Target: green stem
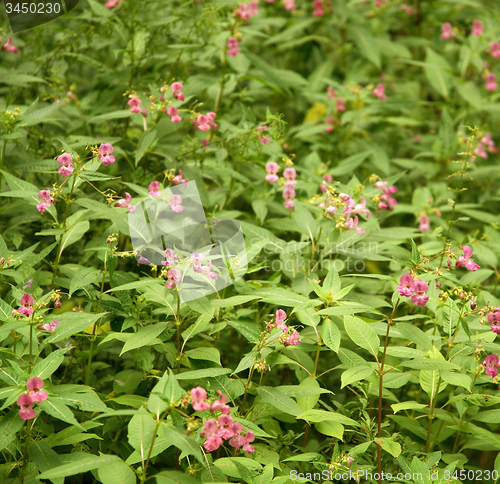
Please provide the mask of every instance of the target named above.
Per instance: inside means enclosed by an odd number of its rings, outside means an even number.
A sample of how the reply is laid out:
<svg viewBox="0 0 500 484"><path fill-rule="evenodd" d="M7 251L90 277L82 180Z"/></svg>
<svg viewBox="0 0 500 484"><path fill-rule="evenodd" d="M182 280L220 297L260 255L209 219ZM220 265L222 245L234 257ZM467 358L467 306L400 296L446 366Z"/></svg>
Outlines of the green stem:
<svg viewBox="0 0 500 484"><path fill-rule="evenodd" d="M397 302L394 307L390 317L387 324L387 328L384 345L384 348L379 370L379 388L378 411L378 419L377 438L381 438L382 417L383 389L383 372L385 363L386 353L389 337L390 327L393 321L394 316L399 304L400 300L399 298ZM377 459L379 479L378 482L381 484L382 480L381 455L381 446L377 444Z"/></svg>
<svg viewBox="0 0 500 484"><path fill-rule="evenodd" d="M23 457L23 462L21 480L21 484L25 484L24 483L26 472L26 468L29 445L31 438L31 427L28 423L26 436L25 447Z"/></svg>
<svg viewBox="0 0 500 484"><path fill-rule="evenodd" d="M56 260L53 266L53 272L51 286L51 290L54 286L54 280L57 274L59 267L60 258L62 251L61 249L62 245L62 241L67 229L66 222L69 210L69 207L71 203L71 199L75 185L77 176L76 170L73 175L73 180L68 199L66 203L66 207L62 225L64 229L64 234L60 235L60 237L57 251Z"/></svg>
<svg viewBox="0 0 500 484"><path fill-rule="evenodd" d="M248 389L250 385L252 376L253 376L254 368L252 367L249 373L249 375L247 383L245 387L244 397L243 400L241 408L241 414L243 414L245 409L247 398L248 393Z"/></svg>
<svg viewBox="0 0 500 484"><path fill-rule="evenodd" d="M0 169L3 170L4 168L4 159L7 141L8 140L4 139L2 149L0 155ZM1 191L2 181L2 174L0 171L0 189Z"/></svg>
<svg viewBox="0 0 500 484"><path fill-rule="evenodd" d="M177 306L176 315L177 337L177 372L179 375L180 371L181 347L181 340L180 327L181 323L180 318L180 296L178 292L177 293Z"/></svg>

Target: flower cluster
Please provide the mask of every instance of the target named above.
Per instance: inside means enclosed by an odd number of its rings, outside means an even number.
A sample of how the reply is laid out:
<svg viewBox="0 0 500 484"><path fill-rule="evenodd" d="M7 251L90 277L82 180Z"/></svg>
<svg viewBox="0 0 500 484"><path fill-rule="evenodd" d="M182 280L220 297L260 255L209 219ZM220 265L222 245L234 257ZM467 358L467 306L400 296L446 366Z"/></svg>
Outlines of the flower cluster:
<svg viewBox="0 0 500 484"><path fill-rule="evenodd" d="M214 280L218 279L217 275L213 272L211 270L212 261L210 259L206 266L204 266L200 263L205 259L205 255L201 253L196 252L190 255L191 264L195 273L199 273L204 274Z"/></svg>
<svg viewBox="0 0 500 484"><path fill-rule="evenodd" d="M170 181L170 184L173 185L178 185L182 183L186 184L189 180L187 179L183 179L182 176L182 172L179 168L179 174L174 176Z"/></svg>
<svg viewBox="0 0 500 484"><path fill-rule="evenodd" d="M130 204L132 200L132 199L131 195L127 192L125 192L126 197L123 199L118 200L114 205L116 207L126 207L131 212L135 212L136 207L135 206Z"/></svg>
<svg viewBox="0 0 500 484"><path fill-rule="evenodd" d="M429 297L425 295L429 288L427 283L422 280L414 280L413 275L406 273L401 276L399 285L397 289L400 296L405 297L411 297L412 302L417 305L424 307L427 302Z"/></svg>
<svg viewBox="0 0 500 484"><path fill-rule="evenodd" d="M130 95L130 99L127 103L128 106L131 107L130 112L135 113L141 113L145 118L147 115L147 111L145 108L141 110L140 105L141 107L142 101L142 100L135 95Z"/></svg>
<svg viewBox="0 0 500 484"><path fill-rule="evenodd" d="M487 132L481 139L476 148L473 152L474 157L471 157L471 161L475 161L477 155L478 156L487 159L488 157L486 150L490 153L497 153L500 149L496 147L494 142L491 138L491 133ZM485 145L488 146L485 151Z"/></svg>
<svg viewBox="0 0 500 484"><path fill-rule="evenodd" d="M271 161L266 164L266 168L265 169L267 174L265 178L266 178L267 181L271 183L275 183L279 178L277 174L279 170L279 166L276 162L272 161Z"/></svg>
<svg viewBox="0 0 500 484"><path fill-rule="evenodd" d="M10 36L4 45L3 45L1 49L4 51L7 51L15 54L18 53L18 49L15 46L13 41L11 37Z"/></svg>
<svg viewBox="0 0 500 484"><path fill-rule="evenodd" d="M317 206L325 208L325 213L333 217L337 213L337 209L343 207L343 213L338 220L336 226L338 228L342 228L346 230L355 230L360 234L364 235L365 233L358 225L359 221L358 214L363 214L368 218L372 217L368 209L366 209L366 200L364 197L360 197L360 202L356 203L354 199L345 193L340 193L337 197L328 195L324 202L322 202ZM325 180L333 180L330 175L325 175ZM325 184L321 186L325 186L326 190L328 190Z"/></svg>
<svg viewBox="0 0 500 484"><path fill-rule="evenodd" d="M257 133L259 140L262 144L266 144L270 141L270 137L267 135L263 135L264 130L265 131L268 131L268 127L264 126L259 126L257 129Z"/></svg>
<svg viewBox="0 0 500 484"><path fill-rule="evenodd" d="M297 182L296 179L296 173L295 169L291 167L284 168L283 174L285 178L285 187L283 191L282 195L285 200L284 205L286 209L293 210L295 203L294 198L296 197L296 193L294 189Z"/></svg>
<svg viewBox="0 0 500 484"><path fill-rule="evenodd" d="M46 392L42 390L44 384L42 379L38 377L30 377L28 380L26 385L28 392L20 395L17 401L17 404L20 408L19 413L19 417L25 421L33 418L37 415L33 407L33 403L40 403L48 398L48 396Z"/></svg>
<svg viewBox="0 0 500 484"><path fill-rule="evenodd" d="M50 194L50 190L41 190L38 195L38 197L41 201L36 206L37 210L39 210L40 214L43 214L48 207L52 204L55 204L55 200Z"/></svg>
<svg viewBox="0 0 500 484"><path fill-rule="evenodd" d="M114 152L114 150L113 146L109 143L102 143L99 148L99 157L100 161L106 166L110 166L109 165L115 162L115 157L110 155Z"/></svg>
<svg viewBox="0 0 500 484"><path fill-rule="evenodd" d="M237 39L233 37L231 37L227 40L226 45L228 49L227 52L228 55L234 57L240 52L238 46L239 48L239 44Z"/></svg>
<svg viewBox="0 0 500 484"><path fill-rule="evenodd" d="M497 89L498 86L496 82L496 75L492 73L488 73L486 77L485 84L486 89L489 90L493 91Z"/></svg>
<svg viewBox="0 0 500 484"><path fill-rule="evenodd" d="M372 92L372 95L380 99L384 100L388 97L387 96L384 91L385 91L385 86L382 84L380 82Z"/></svg>
<svg viewBox="0 0 500 484"><path fill-rule="evenodd" d="M397 191L397 189L394 185L387 187L388 181L379 181L374 184L374 188L381 189L383 192L383 194L379 196L378 210L386 209L390 211L395 206L399 203L391 195Z"/></svg>
<svg viewBox="0 0 500 484"><path fill-rule="evenodd" d="M474 20L473 23L471 34L477 36L483 34L483 27L482 22L478 20Z"/></svg>
<svg viewBox="0 0 500 484"><path fill-rule="evenodd" d="M73 160L71 154L68 153L64 153L57 158L57 162L60 167L58 171L60 175L62 175L63 178L70 175L73 171L74 173Z"/></svg>
<svg viewBox="0 0 500 484"><path fill-rule="evenodd" d="M249 19L250 16L258 14L258 2L257 0L253 0L247 4L241 3L239 3L239 8L234 12L233 16L235 16L239 17L243 19Z"/></svg>
<svg viewBox="0 0 500 484"><path fill-rule="evenodd" d="M323 1L321 0L313 0L312 5L313 3L313 10L312 15L316 17L320 17L324 15L324 8Z"/></svg>
<svg viewBox="0 0 500 484"><path fill-rule="evenodd" d="M197 387L190 390L192 401L193 409L199 411L208 410L212 413L219 411L222 413L217 420L213 417L204 422L204 427L199 436L207 440L203 444L208 453L216 450L223 444L223 440L228 440L231 446L237 448L241 448L249 453L256 451L250 444L255 438L254 433L247 429L246 435L242 435L243 427L239 422L234 422L230 415L230 407L226 404L227 398L219 389L218 392L220 398L210 405L207 401L207 393L205 389L201 387Z"/></svg>
<svg viewBox="0 0 500 484"><path fill-rule="evenodd" d="M456 264L456 268L465 267L469 270L474 271L479 270L480 266L469 258L473 255L472 247L466 245L462 247L464 254L457 259Z"/></svg>
<svg viewBox="0 0 500 484"><path fill-rule="evenodd" d="M157 197L161 196L161 190L160 183L157 181L152 181L148 186L149 195L155 197Z"/></svg>
<svg viewBox="0 0 500 484"><path fill-rule="evenodd" d="M490 46L489 51L492 57L495 58L500 58L500 43L498 42L492 42Z"/></svg>
<svg viewBox="0 0 500 484"><path fill-rule="evenodd" d="M419 227L418 227L420 231L429 231L430 229L430 220L428 216L424 214L419 219Z"/></svg>
<svg viewBox="0 0 500 484"><path fill-rule="evenodd" d="M193 128L203 131L208 131L212 126L215 132L218 126L214 121L216 116L216 112L209 112L205 115L201 114L200 113L193 123Z"/></svg>
<svg viewBox="0 0 500 484"><path fill-rule="evenodd" d="M487 318L490 324L490 329L493 333L498 334L500 334L500 307L496 307L498 308L494 308L493 312L489 313L488 312Z"/></svg>
<svg viewBox="0 0 500 484"><path fill-rule="evenodd" d="M455 37L455 34L452 29L452 25L449 23L444 23L441 27L442 34L441 32L440 39L444 40L449 39Z"/></svg>
<svg viewBox="0 0 500 484"><path fill-rule="evenodd" d="M282 309L276 310L275 318L274 322L266 324L266 331L271 332L273 328L278 328L282 329L283 333L280 339L281 342L285 347L293 345L298 346L301 341L299 333L294 329L288 327L285 323L287 316L286 312Z"/></svg>
<svg viewBox="0 0 500 484"><path fill-rule="evenodd" d="M34 311L33 306L34 302L33 298L30 294L26 293L20 298L20 306L18 312L23 315L28 316L30 316Z"/></svg>
<svg viewBox="0 0 500 484"><path fill-rule="evenodd" d="M498 368L500 368L500 360L498 355L494 354L489 354L486 358L482 363L486 374L492 376L494 379L498 374Z"/></svg>
<svg viewBox="0 0 500 484"><path fill-rule="evenodd" d="M174 82L170 86L173 92L173 96L176 100L183 101L185 100L185 96L182 92L183 88L184 87L182 83L178 82Z"/></svg>

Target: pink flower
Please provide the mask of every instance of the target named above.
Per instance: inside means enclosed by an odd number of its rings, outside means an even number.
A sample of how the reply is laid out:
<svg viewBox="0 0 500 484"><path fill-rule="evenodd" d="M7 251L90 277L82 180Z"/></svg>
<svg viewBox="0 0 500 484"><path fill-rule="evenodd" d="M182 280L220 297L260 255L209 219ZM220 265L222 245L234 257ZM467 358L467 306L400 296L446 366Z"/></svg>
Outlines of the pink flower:
<svg viewBox="0 0 500 484"><path fill-rule="evenodd" d="M365 233L358 225L359 220L357 215L353 218L350 216L348 216L344 224L344 228L347 230L356 230L359 234L364 235Z"/></svg>
<svg viewBox="0 0 500 484"><path fill-rule="evenodd" d="M295 180L296 176L296 172L294 168L290 167L284 169L283 175L287 180L291 181Z"/></svg>
<svg viewBox="0 0 500 484"><path fill-rule="evenodd" d="M268 128L265 126L260 126L256 129L258 129L257 133L259 138L259 141L263 144L267 144L270 140L271 139L269 136L265 135L262 134L262 131L268 131Z"/></svg>
<svg viewBox="0 0 500 484"><path fill-rule="evenodd" d="M500 58L500 43L498 42L492 42L490 46L490 53L493 58Z"/></svg>
<svg viewBox="0 0 500 484"><path fill-rule="evenodd" d="M54 198L50 196L50 190L41 190L38 195L39 199L43 201L39 203L38 203L36 207L42 215L44 212L50 205L55 203L55 199Z"/></svg>
<svg viewBox="0 0 500 484"><path fill-rule="evenodd" d="M57 299L54 303L54 307L56 308L60 308L61 307L61 303L60 299Z"/></svg>
<svg viewBox="0 0 500 484"><path fill-rule="evenodd" d="M287 319L287 315L285 311L281 309L278 309L276 312L276 322L279 323L284 321Z"/></svg>
<svg viewBox="0 0 500 484"><path fill-rule="evenodd" d="M236 56L239 52L239 44L237 40L233 37L231 37L227 40L226 44L228 48L228 52L227 50L228 55L232 56L232 57Z"/></svg>
<svg viewBox="0 0 500 484"><path fill-rule="evenodd" d="M182 272L179 269L175 268L170 268L167 273L166 276L169 280L167 283L167 287L171 289L175 286L173 285L176 284L180 281L182 276Z"/></svg>
<svg viewBox="0 0 500 484"><path fill-rule="evenodd" d="M297 8L294 0L284 0L284 8L287 10L294 10Z"/></svg>
<svg viewBox="0 0 500 484"><path fill-rule="evenodd" d="M218 449L219 447L223 442L222 438L218 435L212 435L205 441L204 446L207 452L211 452Z"/></svg>
<svg viewBox="0 0 500 484"><path fill-rule="evenodd" d="M138 113L141 111L140 106L142 102L140 99L134 96L127 102L127 104L130 108L131 106L130 112L134 113Z"/></svg>
<svg viewBox="0 0 500 484"><path fill-rule="evenodd" d="M181 204L182 203L182 199L181 195L175 194L173 194L170 203L170 209L173 211L178 213L183 211L183 208Z"/></svg>
<svg viewBox="0 0 500 484"><path fill-rule="evenodd" d="M102 143L99 148L99 156L101 157L103 156L112 154L114 151L114 150L113 146L109 143Z"/></svg>
<svg viewBox="0 0 500 484"><path fill-rule="evenodd" d="M481 267L469 258L473 255L472 247L468 246L463 246L462 249L464 251L464 255L461 256L457 259L456 264L456 268L464 267L465 266L468 270L475 271L477 270Z"/></svg>
<svg viewBox="0 0 500 484"><path fill-rule="evenodd" d="M326 132L333 132L335 128L334 123L334 119L331 117L329 117L325 120L326 124L330 124L325 129Z"/></svg>
<svg viewBox="0 0 500 484"><path fill-rule="evenodd" d="M295 202L294 200L286 200L283 205L284 205L284 207L290 210L293 210Z"/></svg>
<svg viewBox="0 0 500 484"><path fill-rule="evenodd" d="M167 260L166 261L169 265L174 264L177 259L178 261L178 257L173 249L167 248L164 252L164 256L165 256Z"/></svg>
<svg viewBox="0 0 500 484"><path fill-rule="evenodd" d="M233 421L232 417L228 415L224 414L219 417L218 422L219 426L218 435L224 439L230 439L235 433L232 427Z"/></svg>
<svg viewBox="0 0 500 484"><path fill-rule="evenodd" d="M346 103L345 99L341 98L337 98L336 101L336 108L337 112L342 112L346 110L345 103Z"/></svg>
<svg viewBox="0 0 500 484"><path fill-rule="evenodd" d="M116 161L114 156L105 156L101 158L102 163L106 166L108 166Z"/></svg>
<svg viewBox="0 0 500 484"><path fill-rule="evenodd" d="M490 330L496 334L500 334L500 307L496 308L495 308L494 312L487 315L487 318L490 323Z"/></svg>
<svg viewBox="0 0 500 484"><path fill-rule="evenodd" d="M53 322L51 323L46 323L38 326L37 329L41 330L50 331L54 332L59 322L59 320L53 320ZM54 305L56 307L57 307L55 303ZM60 308L60 304L59 302L59 306Z"/></svg>
<svg viewBox="0 0 500 484"><path fill-rule="evenodd" d="M246 443L245 438L244 436L238 434L240 433L238 432L229 440L229 444L234 447L236 448L240 448L241 447Z"/></svg>
<svg viewBox="0 0 500 484"><path fill-rule="evenodd" d="M175 123L178 123L182 121L182 117L178 116L179 111L173 106L169 106L171 107L168 109L167 113L170 117L171 121Z"/></svg>
<svg viewBox="0 0 500 484"><path fill-rule="evenodd" d="M385 100L387 97L384 91L385 90L385 86L384 85L379 83L376 87L372 92L372 94L380 99Z"/></svg>
<svg viewBox="0 0 500 484"><path fill-rule="evenodd" d="M27 293L22 296L20 300L20 304L19 313L20 313L27 316L32 315L34 311L32 307L34 302L33 297L29 294Z"/></svg>
<svg viewBox="0 0 500 484"><path fill-rule="evenodd" d="M398 203L391 195L397 191L397 189L394 185L387 188L388 181L379 181L374 184L374 188L382 189L384 193L379 197L380 201L378 205L378 209L381 210L383 209L392 210L393 206L397 205Z"/></svg>
<svg viewBox="0 0 500 484"><path fill-rule="evenodd" d="M158 181L154 181L149 184L148 189L150 196L158 197L161 195L160 188L160 184Z"/></svg>
<svg viewBox="0 0 500 484"><path fill-rule="evenodd" d="M497 87L496 78L495 74L491 73L489 73L486 78L485 86L487 90L492 90L490 91L496 90Z"/></svg>
<svg viewBox="0 0 500 484"><path fill-rule="evenodd" d="M484 149L483 144L480 142L477 147L473 152L474 157L476 157L478 156L483 158L486 159L488 158L488 155Z"/></svg>
<svg viewBox="0 0 500 484"><path fill-rule="evenodd" d="M59 171L58 169L59 174L63 176L63 178L71 174L74 170L73 166L72 165L73 161L71 155L67 153L64 153L57 158L57 162L60 166Z"/></svg>
<svg viewBox="0 0 500 484"><path fill-rule="evenodd" d="M227 398L219 389L218 392L219 395L221 397L213 403L210 407L210 412L215 413L213 412L220 411L224 414L229 415L230 411L230 408L227 404L226 406Z"/></svg>
<svg viewBox="0 0 500 484"><path fill-rule="evenodd" d="M33 402L31 397L28 393L24 393L19 396L17 401L17 405L21 408L19 412L19 417L25 421L33 418L36 416L36 412L32 409Z"/></svg>
<svg viewBox="0 0 500 484"><path fill-rule="evenodd" d="M416 280L414 284L414 289L415 293L411 299L414 304L424 307L430 297L424 295L426 291L427 293L428 288L428 284L424 281L420 280Z"/></svg>
<svg viewBox="0 0 500 484"><path fill-rule="evenodd" d="M255 449L249 444L255 440L255 437L253 432L249 430L247 430L247 433L245 437L245 442L246 442L243 446L243 450L249 452L249 453L254 452L255 452Z"/></svg>
<svg viewBox="0 0 500 484"><path fill-rule="evenodd" d="M413 295L415 286L415 282L411 274L407 273L406 273L402 275L400 279L400 283L397 288L400 296L405 297L409 297Z"/></svg>
<svg viewBox="0 0 500 484"><path fill-rule="evenodd" d="M300 342L301 342L299 333L295 330L293 330L291 334L287 336L283 343L285 347L292 345L296 345L298 346Z"/></svg>
<svg viewBox="0 0 500 484"><path fill-rule="evenodd" d="M199 386L194 388L190 391L193 402L197 402L206 400L207 398L207 393L206 391L203 387Z"/></svg>
<svg viewBox="0 0 500 484"><path fill-rule="evenodd" d="M472 29L471 34L477 36L483 34L483 29L482 22L478 20L474 20Z"/></svg>
<svg viewBox="0 0 500 484"><path fill-rule="evenodd" d="M121 199L117 201L114 205L116 207L126 207L129 205L132 200L132 199L131 195L127 192L125 192L126 196L125 199Z"/></svg>
<svg viewBox="0 0 500 484"><path fill-rule="evenodd" d="M278 164L275 162L271 161L266 164L266 173L267 171L266 180L271 183L275 183L279 178L277 175L279 168Z"/></svg>
<svg viewBox="0 0 500 484"><path fill-rule="evenodd" d="M295 198L296 194L295 190L291 187L285 187L282 194L283 198L287 201L290 201ZM293 209L293 204L292 207Z"/></svg>
<svg viewBox="0 0 500 484"><path fill-rule="evenodd" d="M455 34L452 29L452 25L449 23L444 23L441 27L442 35L441 33L440 39L444 40L447 39L455 37Z"/></svg>
<svg viewBox="0 0 500 484"><path fill-rule="evenodd" d="M430 223L429 225L430 220L428 216L426 215L422 215L419 220L419 230L422 231L426 231L430 230Z"/></svg>
<svg viewBox="0 0 500 484"><path fill-rule="evenodd" d="M483 365L485 369L485 373L490 376L495 377L498 375L498 368L500 367L499 360L499 356L495 354L489 354L483 362Z"/></svg>
<svg viewBox="0 0 500 484"><path fill-rule="evenodd" d="M104 4L105 8L110 9L116 7L120 2L120 0L109 0Z"/></svg>
<svg viewBox="0 0 500 484"><path fill-rule="evenodd" d="M210 124L208 119L206 115L200 114L194 123L194 127L199 130L204 131L208 131L210 128Z"/></svg>
<svg viewBox="0 0 500 484"><path fill-rule="evenodd" d="M257 15L258 13L258 2L257 0L253 0L249 2L248 7L248 11L249 15Z"/></svg>
<svg viewBox="0 0 500 484"><path fill-rule="evenodd" d="M182 176L182 172L179 168L179 174L177 175L170 181L171 185L177 185L182 183L186 184L189 180L187 179L183 179Z"/></svg>
<svg viewBox="0 0 500 484"><path fill-rule="evenodd" d="M351 206L355 204L355 203L353 199L349 197L349 202L344 211L344 214L350 214L348 213L357 214L363 213L367 218L368 218L372 217L368 209L366 209L366 200L364 197L360 197L361 202L353 207Z"/></svg>
<svg viewBox="0 0 500 484"><path fill-rule="evenodd" d="M313 16L319 17L324 15L323 4L322 0L313 0Z"/></svg>
<svg viewBox="0 0 500 484"><path fill-rule="evenodd" d="M208 438L218 433L217 432L219 427L217 421L213 418L206 420L204 423L204 427L200 435L203 438Z"/></svg>
<svg viewBox="0 0 500 484"><path fill-rule="evenodd" d="M42 379L38 377L30 377L27 382L27 388L30 393L31 401L34 402L40 403L45 400L46 400L48 396L46 392L42 390L44 384Z"/></svg>
<svg viewBox="0 0 500 484"><path fill-rule="evenodd" d="M333 88L334 87L329 86L327 89L327 94L328 98L333 99L337 97L337 94Z"/></svg>
<svg viewBox="0 0 500 484"><path fill-rule="evenodd" d="M4 50L8 51L12 53L18 53L18 49L14 46L14 43L11 37L9 37L6 43L2 46L2 50Z"/></svg>
<svg viewBox="0 0 500 484"><path fill-rule="evenodd" d="M173 97L178 100L183 101L185 100L184 94L181 92L183 88L183 84L179 82L175 82L173 83L172 83L171 87L173 91Z"/></svg>

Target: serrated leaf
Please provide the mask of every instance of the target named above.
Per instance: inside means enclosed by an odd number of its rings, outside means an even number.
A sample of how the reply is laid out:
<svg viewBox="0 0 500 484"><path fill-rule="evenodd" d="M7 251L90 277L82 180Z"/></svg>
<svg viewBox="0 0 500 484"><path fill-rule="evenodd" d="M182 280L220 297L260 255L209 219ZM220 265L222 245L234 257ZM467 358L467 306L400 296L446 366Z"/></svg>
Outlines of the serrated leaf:
<svg viewBox="0 0 500 484"><path fill-rule="evenodd" d="M280 411L291 415L295 417L303 413L302 408L291 398L282 393L278 388L268 387L257 387L257 392L262 399L263 402L272 405Z"/></svg>

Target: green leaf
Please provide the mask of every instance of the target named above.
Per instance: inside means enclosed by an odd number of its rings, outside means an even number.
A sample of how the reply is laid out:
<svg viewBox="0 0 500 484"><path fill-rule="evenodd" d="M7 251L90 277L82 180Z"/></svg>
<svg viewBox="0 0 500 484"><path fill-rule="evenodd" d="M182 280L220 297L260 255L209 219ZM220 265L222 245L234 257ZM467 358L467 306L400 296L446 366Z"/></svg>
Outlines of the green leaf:
<svg viewBox="0 0 500 484"><path fill-rule="evenodd" d="M390 405L393 410L395 414L396 413L402 410L415 409L422 409L428 406L426 404L422 404L415 402L409 401L411 402L404 402Z"/></svg>
<svg viewBox="0 0 500 484"><path fill-rule="evenodd" d="M267 208L266 203L263 199L256 199L252 201L252 207L255 213L260 221L261 225L264 222L268 212Z"/></svg>
<svg viewBox="0 0 500 484"><path fill-rule="evenodd" d="M426 57L424 67L424 71L427 78L432 87L444 98L448 101L452 82L452 76L450 73L452 70L446 59L428 47L426 49Z"/></svg>
<svg viewBox="0 0 500 484"><path fill-rule="evenodd" d="M412 239L411 240L412 246L411 261L416 265L421 262L421 257L416 244L414 240Z"/></svg>
<svg viewBox="0 0 500 484"><path fill-rule="evenodd" d="M50 377L59 367L63 362L65 353L68 351L68 348L63 348L54 351L47 357L39 361L33 368L31 375L33 376L37 376L44 380Z"/></svg>
<svg viewBox="0 0 500 484"><path fill-rule="evenodd" d="M295 418L302 419L311 422L333 421L341 423L347 425L356 426L360 425L354 420L350 418L338 413L315 409L309 409L304 412L300 415Z"/></svg>
<svg viewBox="0 0 500 484"><path fill-rule="evenodd" d="M200 447L194 439L190 437L186 436L185 430L180 430L174 427L169 427L165 434L165 438L171 442L174 446L178 448L185 453L190 455L194 455L202 465L206 465L205 461L200 450Z"/></svg>
<svg viewBox="0 0 500 484"><path fill-rule="evenodd" d="M0 450L2 450L12 442L16 437L16 433L20 430L24 423L24 422L19 416L19 409L14 409L0 419Z"/></svg>
<svg viewBox="0 0 500 484"><path fill-rule="evenodd" d="M341 423L330 420L327 421L317 422L314 425L317 430L324 435L337 438L343 440L344 427Z"/></svg>
<svg viewBox="0 0 500 484"><path fill-rule="evenodd" d="M63 403L55 399L48 398L48 399L44 401L39 404L40 409L44 411L48 414L55 418L63 421L70 424L81 428L81 426L75 418L73 412Z"/></svg>
<svg viewBox="0 0 500 484"><path fill-rule="evenodd" d="M443 328L446 333L450 337L454 332L457 326L459 319L460 315L460 311L458 307L451 297L446 300L446 301L442 310L443 312Z"/></svg>
<svg viewBox="0 0 500 484"><path fill-rule="evenodd" d="M136 167L143 156L154 141L156 137L156 129L151 129L153 130L143 132L139 140L135 156L135 165Z"/></svg>
<svg viewBox="0 0 500 484"><path fill-rule="evenodd" d="M340 345L341 338L340 331L335 323L330 320L331 319L327 319L322 323L321 330L321 336L323 341L327 347L331 349L337 353L339 349Z"/></svg>
<svg viewBox="0 0 500 484"><path fill-rule="evenodd" d="M360 26L351 26L347 28L349 34L356 44L361 54L369 61L379 68L381 68L381 53L377 42L375 38L367 28Z"/></svg>
<svg viewBox="0 0 500 484"><path fill-rule="evenodd" d="M374 372L374 368L369 367L365 366L355 366L357 367L350 368L343 372L341 376L341 383L341 389L350 384L367 378Z"/></svg>
<svg viewBox="0 0 500 484"><path fill-rule="evenodd" d="M319 391L322 391L316 378L309 376L300 382L299 386L293 386L292 389L302 389L307 391L306 395L302 398L297 398L297 403L303 410L307 410L311 409L315 406L319 399L320 395ZM280 386L280 391L286 395L291 395L284 390L283 386Z"/></svg>
<svg viewBox="0 0 500 484"><path fill-rule="evenodd" d="M323 289L328 293L337 293L341 288L341 282L340 277L337 271L332 268L328 273L326 277L323 282Z"/></svg>
<svg viewBox="0 0 500 484"><path fill-rule="evenodd" d="M89 221L81 221L76 223L70 227L68 229L64 235L62 235L61 246L59 254L59 259L65 248L81 239L84 234L89 230L90 226Z"/></svg>
<svg viewBox="0 0 500 484"><path fill-rule="evenodd" d="M215 348L207 347L198 347L198 348L190 350L185 353L189 358L197 360L205 360L214 362L220 365L220 355L219 351Z"/></svg>
<svg viewBox="0 0 500 484"><path fill-rule="evenodd" d="M88 123L100 123L100 122L109 120L118 119L128 118L132 116L132 113L128 109L126 110L120 110L109 112L93 117L89 119Z"/></svg>
<svg viewBox="0 0 500 484"><path fill-rule="evenodd" d="M30 443L29 448L29 456L31 460L35 463L41 473L47 471L60 466L63 465L59 456L44 440L35 440Z"/></svg>
<svg viewBox="0 0 500 484"><path fill-rule="evenodd" d="M126 352L134 349L139 348L150 345L155 344L156 339L167 327L167 323L158 323L153 325L149 325L145 327L140 329L138 332L133 334L127 341L123 347L120 356Z"/></svg>
<svg viewBox="0 0 500 484"><path fill-rule="evenodd" d="M359 318L346 315L344 318L344 324L347 333L353 342L366 350L376 357L379 351L380 341L374 329L368 324Z"/></svg>
<svg viewBox="0 0 500 484"><path fill-rule="evenodd" d="M422 330L415 326L409 323L399 323L395 324L397 329L403 337L411 341L416 344L421 346L427 350L433 350L433 345L431 340Z"/></svg>
<svg viewBox="0 0 500 484"><path fill-rule="evenodd" d="M115 462L117 463L112 463L104 467L100 467L98 470L98 474L99 478L103 484L136 484L136 475L132 469L126 464L122 462Z"/></svg>
<svg viewBox="0 0 500 484"><path fill-rule="evenodd" d="M391 438L378 438L373 440L375 441L374 442L380 446L394 457L397 458L401 453L401 448L400 444L396 442Z"/></svg>
<svg viewBox="0 0 500 484"><path fill-rule="evenodd" d="M102 271L90 267L78 272L78 274L74 276L71 282L69 292L70 296L78 289L88 285L95 281L95 280Z"/></svg>
<svg viewBox="0 0 500 484"><path fill-rule="evenodd" d="M186 303L190 308L198 313L211 319L213 316L213 308L210 302L207 297L202 297L195 299L191 300Z"/></svg>
<svg viewBox="0 0 500 484"><path fill-rule="evenodd" d="M178 380L191 380L209 378L223 375L227 374L232 373L232 369L220 368L210 368L204 369L183 372L175 375Z"/></svg>
<svg viewBox="0 0 500 484"><path fill-rule="evenodd" d="M431 358L425 358L416 358L412 360L403 362L399 365L406 367L423 370L441 370L460 369L459 366L449 361L439 359Z"/></svg>
<svg viewBox="0 0 500 484"><path fill-rule="evenodd" d="M51 479L61 477L67 477L96 469L118 462L122 462L118 456L101 454L101 456L92 455L63 465L42 473L39 477L41 479Z"/></svg>
<svg viewBox="0 0 500 484"><path fill-rule="evenodd" d="M460 386L464 388L470 392L472 381L469 375L464 374L456 372L451 372L446 370L442 370L440 375L443 381L451 385L456 386Z"/></svg>
<svg viewBox="0 0 500 484"><path fill-rule="evenodd" d="M155 476L157 484L200 484L200 481L189 475L179 471L170 470L172 471L163 471L159 473Z"/></svg>
<svg viewBox="0 0 500 484"><path fill-rule="evenodd" d="M263 402L272 405L280 411L291 415L295 417L303 413L302 408L291 398L282 393L278 388L268 387L265 386L257 388L257 392L262 399Z"/></svg>
<svg viewBox="0 0 500 484"><path fill-rule="evenodd" d="M153 441L156 430L156 424L155 420L151 414L141 407L139 411L130 421L128 425L128 443L143 456L147 456L147 453Z"/></svg>
<svg viewBox="0 0 500 484"><path fill-rule="evenodd" d="M303 206L300 202L296 202L292 215L301 233L313 241L318 237L319 229L319 225L311 214L309 210Z"/></svg>
<svg viewBox="0 0 500 484"><path fill-rule="evenodd" d="M44 344L56 343L73 335L82 331L108 313L93 314L77 312L78 313L68 312L57 316L60 322L53 334L45 339Z"/></svg>

